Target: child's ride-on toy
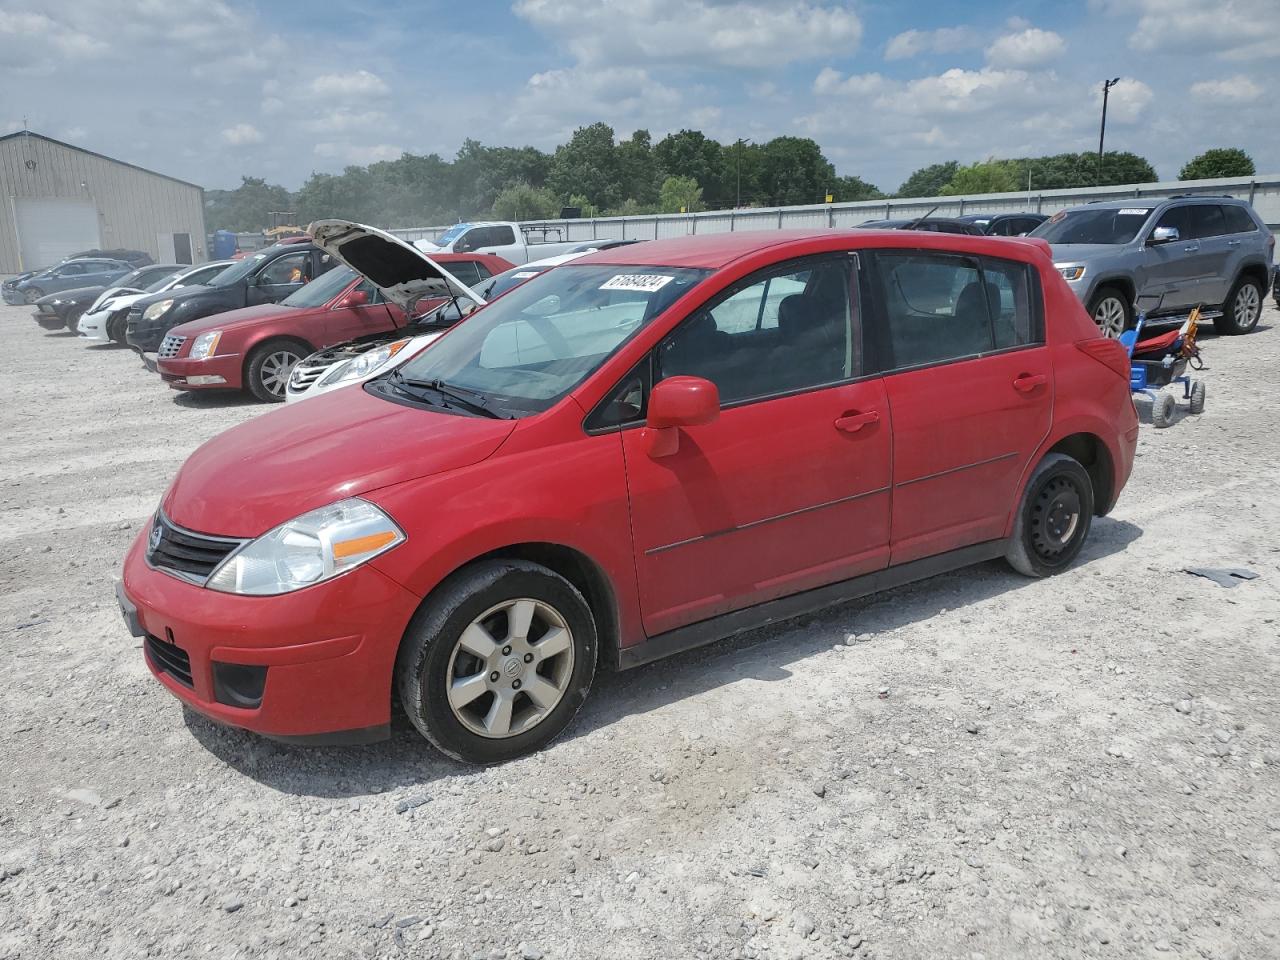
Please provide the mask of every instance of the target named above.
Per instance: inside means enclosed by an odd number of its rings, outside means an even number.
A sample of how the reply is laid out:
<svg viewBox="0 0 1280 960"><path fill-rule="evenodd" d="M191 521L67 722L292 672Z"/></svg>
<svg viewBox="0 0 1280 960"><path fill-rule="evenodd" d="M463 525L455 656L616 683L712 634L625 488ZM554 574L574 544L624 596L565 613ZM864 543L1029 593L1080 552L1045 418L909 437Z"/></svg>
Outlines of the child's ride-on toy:
<svg viewBox="0 0 1280 960"><path fill-rule="evenodd" d="M1140 311L1134 329L1124 332L1119 339L1131 358L1130 385L1133 392L1146 394L1152 401L1152 424L1159 429L1172 424L1176 403L1174 393L1161 389L1177 382L1183 386L1183 399L1187 400L1189 413L1200 414L1205 406L1205 385L1203 381L1191 378L1186 372L1189 365L1195 371L1203 367L1196 341L1196 332L1201 308L1197 306L1179 328L1147 340L1138 342L1146 322L1146 313Z"/></svg>

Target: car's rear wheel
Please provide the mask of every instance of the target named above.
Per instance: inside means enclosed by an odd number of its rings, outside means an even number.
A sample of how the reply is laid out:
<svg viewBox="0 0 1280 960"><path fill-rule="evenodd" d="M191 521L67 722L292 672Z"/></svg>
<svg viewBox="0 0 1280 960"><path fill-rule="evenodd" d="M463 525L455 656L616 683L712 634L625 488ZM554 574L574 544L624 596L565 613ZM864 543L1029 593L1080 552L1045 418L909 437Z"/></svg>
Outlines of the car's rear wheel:
<svg viewBox="0 0 1280 960"><path fill-rule="evenodd" d="M29 288L23 292L25 303L29 305L33 304L45 295L43 290L36 288Z"/></svg>
<svg viewBox="0 0 1280 960"><path fill-rule="evenodd" d="M1105 337L1116 339L1129 327L1132 321L1132 309L1124 293L1117 287L1103 287L1094 297L1089 309L1090 314Z"/></svg>
<svg viewBox="0 0 1280 960"><path fill-rule="evenodd" d="M1214 319L1214 327L1219 334L1234 335L1248 333L1256 327L1261 314L1263 295L1261 286L1255 278L1243 277L1236 282L1223 305L1223 316Z"/></svg>
<svg viewBox="0 0 1280 960"><path fill-rule="evenodd" d="M264 402L284 402L288 381L294 365L311 351L300 342L288 340L274 340L261 345L252 352L246 365L245 384L255 397Z"/></svg>
<svg viewBox="0 0 1280 960"><path fill-rule="evenodd" d="M1033 473L1026 487L1006 553L1006 559L1016 571L1032 577L1043 577L1059 572L1069 566L1078 554L1089 533L1094 507L1094 494L1091 480L1085 468L1073 458L1056 452L1045 457Z"/></svg>
<svg viewBox="0 0 1280 960"><path fill-rule="evenodd" d="M588 602L570 582L546 567L525 561L500 559L480 562L456 574L429 597L407 629L397 661L396 684L403 707L414 726L439 750L464 762L485 764L505 761L539 749L563 731L584 702L594 677L597 648L596 626Z"/></svg>

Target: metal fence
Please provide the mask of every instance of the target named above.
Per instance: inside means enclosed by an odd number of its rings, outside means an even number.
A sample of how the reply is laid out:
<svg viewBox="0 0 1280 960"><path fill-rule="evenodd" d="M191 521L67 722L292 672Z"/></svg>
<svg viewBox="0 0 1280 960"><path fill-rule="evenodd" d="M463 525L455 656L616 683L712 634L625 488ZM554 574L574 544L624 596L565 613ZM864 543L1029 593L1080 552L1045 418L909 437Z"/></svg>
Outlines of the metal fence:
<svg viewBox="0 0 1280 960"><path fill-rule="evenodd" d="M557 228L568 242L607 239L653 239L728 231L794 228L851 228L871 219L920 217L932 211L934 216L959 216L969 213L997 213L1030 211L1051 214L1065 208L1097 200L1131 198L1154 199L1188 193L1226 195L1248 200L1274 232L1280 233L1280 175L1152 183L1018 193L900 199L673 214L530 221L525 226ZM435 239L448 227L440 226L390 230L406 240Z"/></svg>

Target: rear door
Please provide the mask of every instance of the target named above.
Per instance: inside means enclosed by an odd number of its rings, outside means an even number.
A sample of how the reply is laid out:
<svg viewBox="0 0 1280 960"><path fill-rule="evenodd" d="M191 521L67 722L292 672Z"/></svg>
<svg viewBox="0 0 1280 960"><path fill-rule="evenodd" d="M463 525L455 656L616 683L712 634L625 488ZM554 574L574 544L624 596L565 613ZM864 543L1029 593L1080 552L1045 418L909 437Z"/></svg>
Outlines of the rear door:
<svg viewBox="0 0 1280 960"><path fill-rule="evenodd" d="M863 373L855 257L843 254L797 260L745 279L690 316L659 345L652 359L654 381L681 374L709 379L720 389L721 416L710 424L681 430L675 454L655 457L633 397L643 395L644 383L620 384L618 403L636 411L636 421L622 432L642 614L646 632L653 635L726 612L882 568L888 559L890 425L883 382ZM792 291L775 303L772 291Z"/></svg>
<svg viewBox="0 0 1280 960"><path fill-rule="evenodd" d="M1211 203L1197 203L1189 207L1193 237L1200 248L1197 257L1197 281L1196 302L1217 306L1225 300L1233 278L1229 273L1229 263L1232 253L1231 242L1222 206Z"/></svg>
<svg viewBox="0 0 1280 960"><path fill-rule="evenodd" d="M1043 335L1043 303L1036 271L1028 264L996 258L908 250L875 252L871 257L873 355L884 379L893 425L892 564L897 564L1002 537L1026 467L1050 428L1053 397L1052 369Z"/></svg>

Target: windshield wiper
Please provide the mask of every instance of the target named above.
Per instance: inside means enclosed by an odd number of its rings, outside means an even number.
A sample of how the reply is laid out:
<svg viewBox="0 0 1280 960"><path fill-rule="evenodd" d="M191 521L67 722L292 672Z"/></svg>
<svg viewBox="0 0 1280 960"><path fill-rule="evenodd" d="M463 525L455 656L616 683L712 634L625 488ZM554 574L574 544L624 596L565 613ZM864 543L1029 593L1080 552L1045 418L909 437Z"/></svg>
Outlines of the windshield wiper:
<svg viewBox="0 0 1280 960"><path fill-rule="evenodd" d="M420 389L428 389L469 410L491 418L502 419L512 419L511 416L494 409L490 404L486 396L478 392L448 384L439 379L426 380L407 378L397 369L391 374L390 380L397 385L404 385Z"/></svg>

